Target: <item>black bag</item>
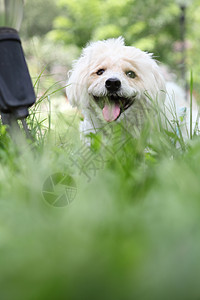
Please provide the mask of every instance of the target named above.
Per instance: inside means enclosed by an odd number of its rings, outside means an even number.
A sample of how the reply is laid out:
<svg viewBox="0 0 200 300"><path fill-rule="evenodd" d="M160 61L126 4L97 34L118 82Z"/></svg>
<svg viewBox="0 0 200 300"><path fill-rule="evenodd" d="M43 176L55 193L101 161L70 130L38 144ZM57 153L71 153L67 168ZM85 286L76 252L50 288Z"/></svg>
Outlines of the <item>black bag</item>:
<svg viewBox="0 0 200 300"><path fill-rule="evenodd" d="M28 107L34 104L36 98L29 73L27 65L25 59L19 36L16 30L10 28L6 28L2 27L0 30L0 111L6 114L10 114L16 119L21 119L25 118L29 115L28 111Z"/></svg>

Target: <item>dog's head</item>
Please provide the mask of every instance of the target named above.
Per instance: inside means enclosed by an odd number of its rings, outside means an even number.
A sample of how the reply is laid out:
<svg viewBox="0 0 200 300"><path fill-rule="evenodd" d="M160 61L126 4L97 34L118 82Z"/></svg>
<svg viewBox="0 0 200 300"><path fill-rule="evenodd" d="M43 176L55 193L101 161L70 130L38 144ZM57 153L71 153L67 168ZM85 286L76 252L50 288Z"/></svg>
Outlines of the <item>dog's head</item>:
<svg viewBox="0 0 200 300"><path fill-rule="evenodd" d="M68 82L67 91L67 95L69 100L72 105L83 109L95 104L101 109L104 119L109 122L117 120L122 113L132 106L135 102L144 100L148 102L150 97L155 100L161 94L165 95L161 91L165 90L165 84L161 74L160 69L156 62L152 57L152 55L144 52L134 47L125 46L122 38L110 39L105 41L101 41L89 44L83 51L81 57L75 63L70 77Z"/></svg>

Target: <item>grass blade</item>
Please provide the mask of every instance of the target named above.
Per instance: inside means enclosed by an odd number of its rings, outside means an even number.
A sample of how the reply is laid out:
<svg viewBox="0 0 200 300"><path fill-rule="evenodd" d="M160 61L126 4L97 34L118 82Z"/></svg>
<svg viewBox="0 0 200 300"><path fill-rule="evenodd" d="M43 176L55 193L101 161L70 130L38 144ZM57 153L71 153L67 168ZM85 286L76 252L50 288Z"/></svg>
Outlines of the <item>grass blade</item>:
<svg viewBox="0 0 200 300"><path fill-rule="evenodd" d="M190 138L192 141L192 114L193 100L192 95L193 97L193 74L191 70L190 79Z"/></svg>

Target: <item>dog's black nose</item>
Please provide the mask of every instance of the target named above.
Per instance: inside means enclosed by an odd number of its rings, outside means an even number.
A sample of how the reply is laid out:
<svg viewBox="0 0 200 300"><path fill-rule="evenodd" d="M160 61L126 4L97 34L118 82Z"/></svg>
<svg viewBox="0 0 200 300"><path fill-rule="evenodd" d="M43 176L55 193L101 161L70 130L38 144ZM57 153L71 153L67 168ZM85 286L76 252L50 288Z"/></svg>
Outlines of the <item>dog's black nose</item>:
<svg viewBox="0 0 200 300"><path fill-rule="evenodd" d="M121 81L119 79L115 78L110 78L106 80L105 85L108 91L111 92L116 92L120 89L121 85Z"/></svg>

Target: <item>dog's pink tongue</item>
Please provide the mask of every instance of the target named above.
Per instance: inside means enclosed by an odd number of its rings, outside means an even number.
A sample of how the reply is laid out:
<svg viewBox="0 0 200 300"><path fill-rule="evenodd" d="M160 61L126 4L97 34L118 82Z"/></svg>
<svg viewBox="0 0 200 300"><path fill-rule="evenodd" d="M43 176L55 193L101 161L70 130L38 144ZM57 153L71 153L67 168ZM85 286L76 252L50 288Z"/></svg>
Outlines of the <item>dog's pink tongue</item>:
<svg viewBox="0 0 200 300"><path fill-rule="evenodd" d="M103 109L103 115L104 119L108 122L112 122L112 121L116 120L120 113L120 107L119 105L114 103L109 103L111 104L105 104L104 108Z"/></svg>

